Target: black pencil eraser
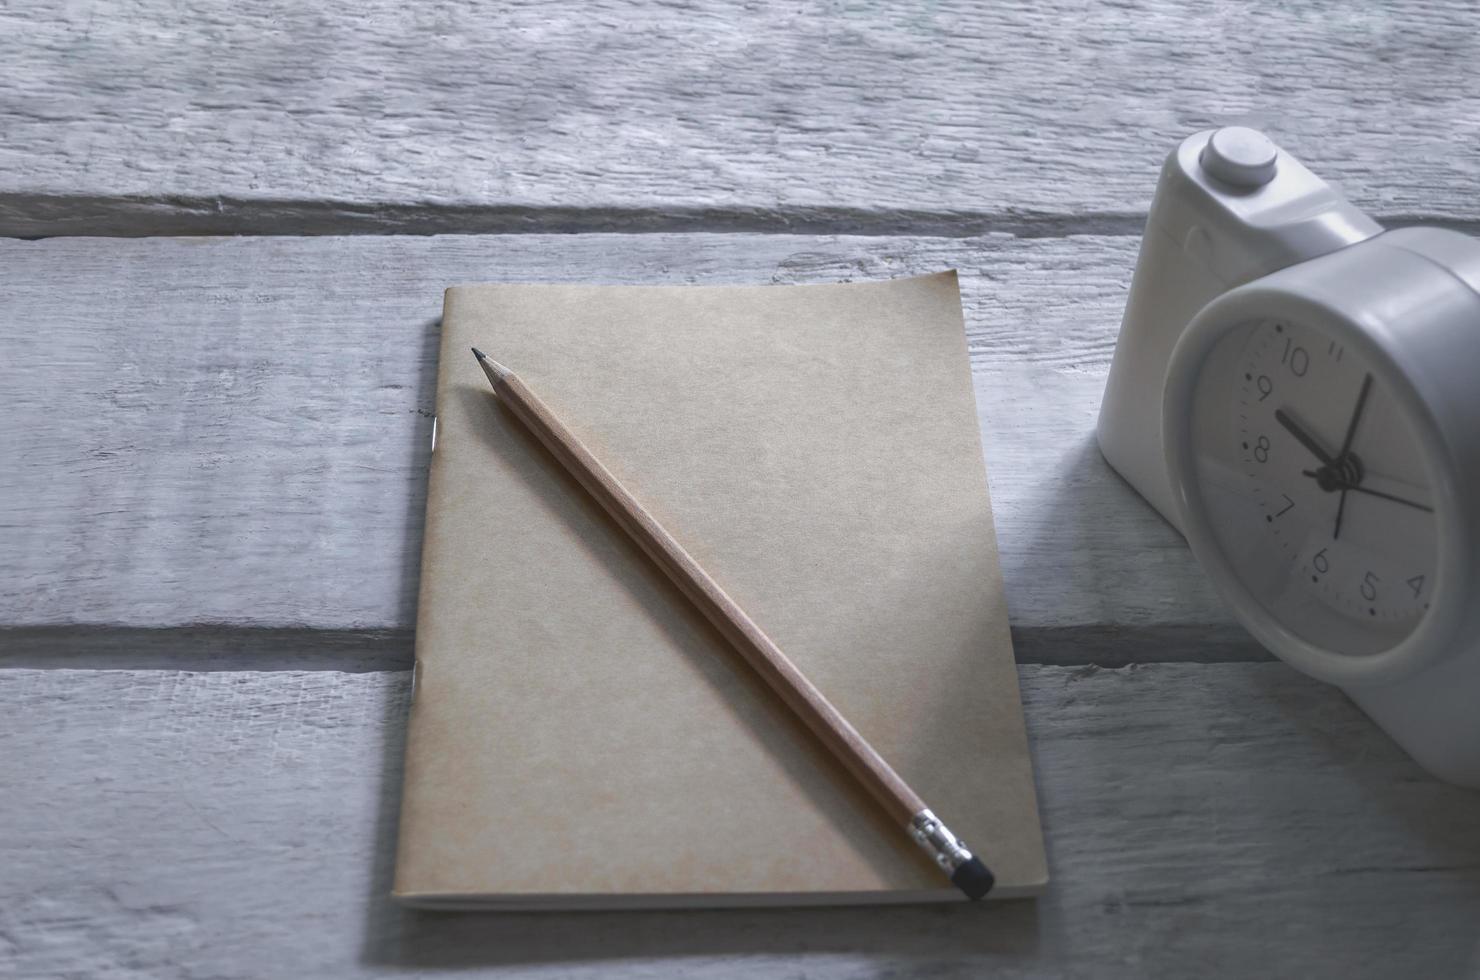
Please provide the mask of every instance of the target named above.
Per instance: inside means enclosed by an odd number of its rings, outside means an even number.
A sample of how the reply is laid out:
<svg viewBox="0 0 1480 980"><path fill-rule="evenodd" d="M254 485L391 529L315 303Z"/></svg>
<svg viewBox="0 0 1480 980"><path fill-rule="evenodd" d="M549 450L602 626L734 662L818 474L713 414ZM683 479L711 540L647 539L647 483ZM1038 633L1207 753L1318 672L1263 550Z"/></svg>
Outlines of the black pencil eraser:
<svg viewBox="0 0 1480 980"><path fill-rule="evenodd" d="M995 882L994 875L978 857L973 856L970 860L958 867L951 876L951 882L973 901L982 899L989 893Z"/></svg>

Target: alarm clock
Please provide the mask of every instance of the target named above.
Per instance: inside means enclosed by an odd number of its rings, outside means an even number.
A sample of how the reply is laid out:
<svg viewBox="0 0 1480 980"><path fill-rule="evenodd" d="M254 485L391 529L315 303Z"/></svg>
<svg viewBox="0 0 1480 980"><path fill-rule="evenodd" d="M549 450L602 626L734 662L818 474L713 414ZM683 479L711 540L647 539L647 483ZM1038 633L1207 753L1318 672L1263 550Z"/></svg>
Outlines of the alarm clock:
<svg viewBox="0 0 1480 980"><path fill-rule="evenodd" d="M1166 159L1149 214L1098 421L1098 441L1106 460L1178 530L1244 627L1277 657L1312 676L1339 686L1422 766L1445 780L1480 788L1480 241L1435 227L1385 231L1260 132L1232 126L1190 136Z"/></svg>

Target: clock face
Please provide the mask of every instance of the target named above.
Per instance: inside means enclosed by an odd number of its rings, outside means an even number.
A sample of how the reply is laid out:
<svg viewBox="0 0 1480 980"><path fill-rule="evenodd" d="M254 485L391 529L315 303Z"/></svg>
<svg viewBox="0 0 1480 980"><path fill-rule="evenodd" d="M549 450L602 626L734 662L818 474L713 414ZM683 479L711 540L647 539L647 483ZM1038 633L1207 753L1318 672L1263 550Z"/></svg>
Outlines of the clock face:
<svg viewBox="0 0 1480 980"><path fill-rule="evenodd" d="M1423 619L1437 585L1438 537L1433 482L1412 420L1406 417L1383 372L1353 344L1289 320L1266 320L1233 331L1204 362L1193 409L1201 489L1213 531L1236 574L1284 627L1323 649L1352 654L1378 653L1403 639Z"/></svg>

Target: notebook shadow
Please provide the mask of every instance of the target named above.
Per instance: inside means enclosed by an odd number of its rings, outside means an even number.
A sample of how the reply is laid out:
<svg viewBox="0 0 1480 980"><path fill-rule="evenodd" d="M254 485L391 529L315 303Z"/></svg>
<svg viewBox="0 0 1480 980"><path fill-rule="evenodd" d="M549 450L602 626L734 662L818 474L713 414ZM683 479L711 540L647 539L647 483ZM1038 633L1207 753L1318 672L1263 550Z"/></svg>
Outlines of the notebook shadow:
<svg viewBox="0 0 1480 980"><path fill-rule="evenodd" d="M426 498L435 412L436 387L442 320L438 317L421 324L414 391L416 420L412 428L411 460L414 477L406 505L405 536L402 550L403 562L401 589L397 598L398 622L415 623L420 577L421 546L425 525ZM405 649L406 661L410 662L410 649ZM400 642L409 647L408 637Z"/></svg>
<svg viewBox="0 0 1480 980"><path fill-rule="evenodd" d="M757 956L830 953L876 956L907 974L924 961L985 955L1032 956L1039 947L1039 911L1033 901L988 902L981 905L889 906L609 912L429 912L402 908L390 900L402 778L406 700L391 698L386 708L383 781L377 825L377 847L365 920L362 961L379 965L455 968L648 957ZM506 417L479 428L499 452L516 452L540 462L524 471L560 518L580 527L597 560L602 561L685 649L694 649L695 663L705 677L732 690L740 682L745 695L736 711L760 743L803 786L815 781L818 769L828 772L827 793L845 798L880 842L900 834L856 784L742 663L713 656L724 641L533 436ZM464 410L482 416L507 415L490 392L465 387L459 391Z"/></svg>

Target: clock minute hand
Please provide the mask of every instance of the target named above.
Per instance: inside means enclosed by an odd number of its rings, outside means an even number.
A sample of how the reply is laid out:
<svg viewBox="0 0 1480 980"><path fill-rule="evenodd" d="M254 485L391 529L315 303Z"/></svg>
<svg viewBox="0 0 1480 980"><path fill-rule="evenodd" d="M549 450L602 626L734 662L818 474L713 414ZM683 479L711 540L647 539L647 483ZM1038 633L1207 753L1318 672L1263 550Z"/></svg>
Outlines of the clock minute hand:
<svg viewBox="0 0 1480 980"><path fill-rule="evenodd" d="M1372 375L1368 372L1364 377L1353 413L1339 455L1344 457L1350 450L1372 385Z"/></svg>
<svg viewBox="0 0 1480 980"><path fill-rule="evenodd" d="M1282 409L1276 409L1274 414L1275 420L1293 436L1322 463L1327 466L1333 466L1336 460L1308 433L1289 415Z"/></svg>
<svg viewBox="0 0 1480 980"><path fill-rule="evenodd" d="M1372 374L1365 373L1352 416L1338 457L1345 462L1347 458L1372 385ZM1333 540L1339 539L1349 487L1342 487L1333 532Z"/></svg>

